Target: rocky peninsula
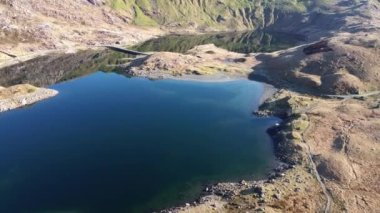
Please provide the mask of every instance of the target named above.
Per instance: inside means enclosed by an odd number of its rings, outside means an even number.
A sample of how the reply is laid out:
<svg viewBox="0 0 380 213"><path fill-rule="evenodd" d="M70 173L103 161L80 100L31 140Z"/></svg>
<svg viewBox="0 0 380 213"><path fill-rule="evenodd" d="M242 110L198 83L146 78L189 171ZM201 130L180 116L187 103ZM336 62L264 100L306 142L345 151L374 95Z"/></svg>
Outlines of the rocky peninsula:
<svg viewBox="0 0 380 213"><path fill-rule="evenodd" d="M20 84L5 88L0 86L0 112L4 112L10 110L22 107L33 104L40 101L48 98L53 97L58 94L58 91L50 89L43 88L39 88L28 84Z"/></svg>

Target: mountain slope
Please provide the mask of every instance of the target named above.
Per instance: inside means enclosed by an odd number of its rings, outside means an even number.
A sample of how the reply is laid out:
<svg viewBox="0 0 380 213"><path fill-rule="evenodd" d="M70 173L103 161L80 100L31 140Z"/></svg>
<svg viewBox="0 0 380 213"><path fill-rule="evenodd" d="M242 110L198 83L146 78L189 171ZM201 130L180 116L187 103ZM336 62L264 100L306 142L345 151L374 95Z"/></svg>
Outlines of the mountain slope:
<svg viewBox="0 0 380 213"><path fill-rule="evenodd" d="M121 13L132 15L134 24L152 26L160 25L172 27L191 27L201 29L213 28L220 29L247 29L263 28L268 23L273 22L273 12L278 11L288 13L299 12L304 12L313 7L325 4L323 0L312 1L302 0L237 0L157 0L153 1L145 0L108 0L105 3Z"/></svg>
<svg viewBox="0 0 380 213"><path fill-rule="evenodd" d="M278 20L288 16L297 18L294 14L300 15L314 7L314 3L310 4L308 0L188 0L67 0L63 1L49 0L0 0L0 50L13 55L20 56L27 52L32 52L51 49L68 49L86 46L113 44L129 45L161 34L168 31L183 32L226 30L242 30L262 28L274 25ZM0 54L0 60L9 58L6 54Z"/></svg>

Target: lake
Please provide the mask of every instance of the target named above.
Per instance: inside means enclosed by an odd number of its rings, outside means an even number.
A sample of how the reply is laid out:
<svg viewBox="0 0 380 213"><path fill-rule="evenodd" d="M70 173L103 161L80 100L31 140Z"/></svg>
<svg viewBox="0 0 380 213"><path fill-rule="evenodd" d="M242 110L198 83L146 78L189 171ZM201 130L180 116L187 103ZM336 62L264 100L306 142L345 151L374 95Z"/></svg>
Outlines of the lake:
<svg viewBox="0 0 380 213"><path fill-rule="evenodd" d="M117 67L129 60L124 54L107 51L89 51L72 54L54 54L43 56L5 68L0 70L0 85L5 86L23 83L49 87L59 91L59 95L31 106L0 114L0 213L56 213L150 212L194 201L207 185L223 181L238 181L244 179L261 179L275 165L275 159L272 142L265 130L279 121L275 118L258 118L251 114L257 108L264 90L264 84L247 80L240 80L221 82L202 82L178 80L153 80L126 77ZM254 33L187 36L168 36L148 41L133 48L143 51L164 51L184 52L200 44L211 43L237 52L271 51L287 47L297 41L278 35Z"/></svg>
<svg viewBox="0 0 380 213"><path fill-rule="evenodd" d="M270 118L258 118L251 115L252 110L256 108L264 88L262 84L246 80L240 80L228 82L201 82L166 80L153 81L139 78L129 78L113 73L97 72L88 76L50 86L60 92L58 96L29 107L0 114L0 212L106 212L148 212L178 204L195 199L206 184L222 181L260 178L272 167L274 160L272 143L265 130L278 119Z"/></svg>

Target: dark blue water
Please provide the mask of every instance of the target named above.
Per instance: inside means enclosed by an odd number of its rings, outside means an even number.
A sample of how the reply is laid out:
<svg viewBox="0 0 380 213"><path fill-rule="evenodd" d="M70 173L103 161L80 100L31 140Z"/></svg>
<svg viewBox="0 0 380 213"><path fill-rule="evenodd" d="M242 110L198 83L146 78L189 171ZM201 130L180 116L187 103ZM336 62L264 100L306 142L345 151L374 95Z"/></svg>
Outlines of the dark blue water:
<svg viewBox="0 0 380 213"><path fill-rule="evenodd" d="M23 213L68 211L78 213L117 212L148 212L184 202L196 198L204 184L228 180L238 180L244 178L259 178L271 167L274 161L273 148L269 137L264 131L276 121L270 118L265 119L253 117L250 112L257 106L263 88L261 84L247 80L213 83L167 80L152 81L138 78L127 78L118 74L98 72L89 76L52 86L61 93L57 96L29 107L0 114L0 213Z"/></svg>

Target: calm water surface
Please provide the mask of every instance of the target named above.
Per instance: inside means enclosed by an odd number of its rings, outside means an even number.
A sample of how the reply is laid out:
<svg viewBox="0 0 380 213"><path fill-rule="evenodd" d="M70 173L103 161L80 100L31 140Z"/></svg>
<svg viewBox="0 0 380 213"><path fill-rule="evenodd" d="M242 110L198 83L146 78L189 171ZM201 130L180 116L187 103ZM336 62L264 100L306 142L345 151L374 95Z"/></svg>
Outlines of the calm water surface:
<svg viewBox="0 0 380 213"><path fill-rule="evenodd" d="M299 43L305 42L305 37L299 35L275 32L253 31L246 32L235 32L194 35L170 35L149 40L132 48L143 52L158 51L164 51L184 53L198 45L213 44L221 48L227 49L227 50L241 53L264 52L271 52L292 47Z"/></svg>
<svg viewBox="0 0 380 213"><path fill-rule="evenodd" d="M274 157L272 143L265 130L275 122L274 118L256 118L250 114L256 106L264 88L261 84L247 80L213 83L167 80L152 81L138 78L129 78L113 73L97 72L91 75L51 86L61 93L57 96L29 107L0 114L0 212L7 213L62 212L93 213L102 212L148 212L192 200L198 196L204 185L218 181L237 180L244 178L260 178L274 164Z"/></svg>

